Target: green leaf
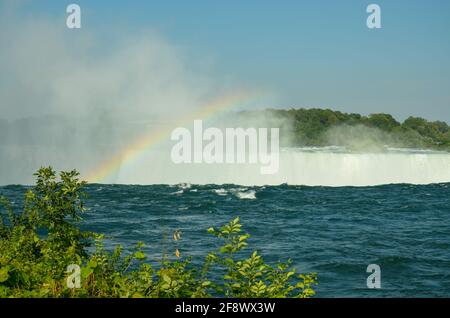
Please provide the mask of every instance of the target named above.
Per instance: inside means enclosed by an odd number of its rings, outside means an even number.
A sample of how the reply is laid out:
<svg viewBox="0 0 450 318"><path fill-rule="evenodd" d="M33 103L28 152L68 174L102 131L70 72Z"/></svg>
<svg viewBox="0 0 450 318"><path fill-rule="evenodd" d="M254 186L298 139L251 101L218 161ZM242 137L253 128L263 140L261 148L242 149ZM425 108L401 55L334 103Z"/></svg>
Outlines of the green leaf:
<svg viewBox="0 0 450 318"><path fill-rule="evenodd" d="M6 282L9 278L9 269L8 267L4 267L0 269L0 283Z"/></svg>
<svg viewBox="0 0 450 318"><path fill-rule="evenodd" d="M206 281L202 283L202 287L206 287L212 284L211 283L210 281Z"/></svg>
<svg viewBox="0 0 450 318"><path fill-rule="evenodd" d="M96 261L93 259L92 259L88 262L88 266L91 268L95 269L98 265L97 261Z"/></svg>
<svg viewBox="0 0 450 318"><path fill-rule="evenodd" d="M163 273L162 277L165 282L169 284L170 284L172 280L171 279L168 275L164 274Z"/></svg>
<svg viewBox="0 0 450 318"><path fill-rule="evenodd" d="M143 252L139 251L135 253L134 256L136 259L140 260L144 260L145 258L145 254Z"/></svg>
<svg viewBox="0 0 450 318"><path fill-rule="evenodd" d="M82 268L81 269L81 274L83 278L87 278L89 276L93 273L93 269L89 267L84 267Z"/></svg>

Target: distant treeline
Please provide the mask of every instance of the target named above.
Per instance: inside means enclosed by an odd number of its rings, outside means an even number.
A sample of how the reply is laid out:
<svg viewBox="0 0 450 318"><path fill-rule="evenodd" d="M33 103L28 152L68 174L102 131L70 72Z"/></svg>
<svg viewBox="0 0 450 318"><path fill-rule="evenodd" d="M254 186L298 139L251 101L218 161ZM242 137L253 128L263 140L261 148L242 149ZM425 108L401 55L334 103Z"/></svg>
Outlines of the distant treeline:
<svg viewBox="0 0 450 318"><path fill-rule="evenodd" d="M239 113L239 123L248 123L253 122L266 125L277 126L281 127L281 135L290 137L282 139L282 144L293 146L319 146L340 145L347 146L351 144L366 145L364 144L413 148L420 148L442 150L450 150L450 126L442 121L435 121L431 122L419 117L409 117L402 124L388 114L380 113L365 116L354 113L345 113L328 109L305 109L301 108L288 110L282 109L270 109L254 111L244 111ZM355 144L355 140L361 142Z"/></svg>
<svg viewBox="0 0 450 318"><path fill-rule="evenodd" d="M431 121L418 117L410 117L401 123L389 114L379 113L366 116L354 113L345 113L328 109L272 109L248 111L244 111L227 115L214 124L229 127L280 127L281 146L329 146L334 145L357 149L377 149L387 146L396 147L430 149L450 151L450 127L445 121ZM7 145L22 148L26 145L41 148L45 146L61 149L65 148L68 144L83 149L90 145L89 153L91 157L96 152L103 153L124 147L128 141L140 135L147 126L137 125L132 125L128 123L112 122L107 116L93 119L89 122L85 120L72 120L64 117L45 116L37 118L29 118L12 121L0 120L0 148ZM0 161L7 162L5 155L10 155L11 151L0 151Z"/></svg>

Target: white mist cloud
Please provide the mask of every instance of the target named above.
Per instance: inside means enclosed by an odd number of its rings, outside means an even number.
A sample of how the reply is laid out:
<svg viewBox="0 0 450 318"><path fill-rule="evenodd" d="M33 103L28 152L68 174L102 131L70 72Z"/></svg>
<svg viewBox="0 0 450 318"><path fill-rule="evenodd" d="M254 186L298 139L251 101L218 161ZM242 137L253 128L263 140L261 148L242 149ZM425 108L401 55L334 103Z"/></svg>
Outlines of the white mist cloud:
<svg viewBox="0 0 450 318"><path fill-rule="evenodd" d="M52 165L57 169L76 169L86 171L106 160L151 125L160 125L198 109L208 100L223 93L227 88L222 86L219 80L213 81L207 66L203 66L201 61L191 60L187 54L152 30L145 29L138 31L118 30L110 34L84 27L79 30L68 30L63 20L35 16L24 19L17 6L11 2L3 2L0 6L0 184L31 182L32 174L40 165ZM194 69L193 65L200 66L201 70Z"/></svg>
<svg viewBox="0 0 450 318"><path fill-rule="evenodd" d="M15 118L44 114L83 115L98 111L108 111L120 117L134 115L135 117L184 111L197 107L207 95L214 91L210 79L190 72L184 64L183 57L174 47L151 30L143 31L139 34L121 34L122 38L115 38L114 44L107 43L96 33L87 29L69 30L63 25L44 19L22 20L9 15L6 19L2 17L0 27L0 40L2 47L0 58L1 82L7 84L0 87L0 94L2 117Z"/></svg>

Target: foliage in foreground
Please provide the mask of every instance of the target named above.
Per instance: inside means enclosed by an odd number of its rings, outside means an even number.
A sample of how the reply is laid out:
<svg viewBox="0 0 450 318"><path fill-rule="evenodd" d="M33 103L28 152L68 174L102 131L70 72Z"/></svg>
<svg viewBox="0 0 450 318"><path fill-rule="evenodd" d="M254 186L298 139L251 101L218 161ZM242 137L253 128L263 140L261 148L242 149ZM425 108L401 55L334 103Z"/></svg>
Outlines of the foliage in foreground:
<svg viewBox="0 0 450 318"><path fill-rule="evenodd" d="M163 260L157 268L152 267L146 260L142 243L138 243L135 250L123 254L122 248L117 246L114 251L107 251L102 244L103 235L82 231L76 226L84 209L83 200L85 195L82 190L85 182L79 181L77 171L61 172L59 180L52 168L42 168L36 173L37 179L36 186L26 192L23 210L19 215L15 213L6 199L1 200L7 216L6 220L0 215L0 297L210 297L214 296L231 297L312 297L315 293L313 288L317 283L316 273L299 275L290 267L290 262L273 266L266 264L260 255L255 251L248 258L242 257L241 251L246 248L249 235L241 232L241 225L238 218L217 229L211 227L208 232L224 242L219 250L211 252L207 255L201 267L194 266L189 259L179 258L175 261ZM70 264L77 264L80 269L79 287L76 278L66 271ZM219 281L210 278L213 272L224 273ZM87 248L93 242L95 246L92 253L88 253ZM179 240L179 233L174 232L173 240Z"/></svg>

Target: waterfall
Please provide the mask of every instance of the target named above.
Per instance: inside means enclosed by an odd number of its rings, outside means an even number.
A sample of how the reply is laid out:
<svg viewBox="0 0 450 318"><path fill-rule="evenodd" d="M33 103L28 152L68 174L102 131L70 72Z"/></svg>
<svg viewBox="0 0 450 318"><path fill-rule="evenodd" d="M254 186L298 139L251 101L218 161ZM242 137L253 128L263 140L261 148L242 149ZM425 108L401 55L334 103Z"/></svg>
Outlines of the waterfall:
<svg viewBox="0 0 450 318"><path fill-rule="evenodd" d="M286 183L292 185L325 186L366 186L397 183L424 184L450 182L450 153L441 152L406 150L393 150L377 153L356 153L317 148L318 149L285 149L280 152L280 162L278 172L272 175L260 175L260 165L253 164L174 164L164 152L158 152L150 154L134 163L121 169L116 179L111 181L116 183L131 184L175 184L184 182L195 184L224 184L228 183L246 185L274 185Z"/></svg>

